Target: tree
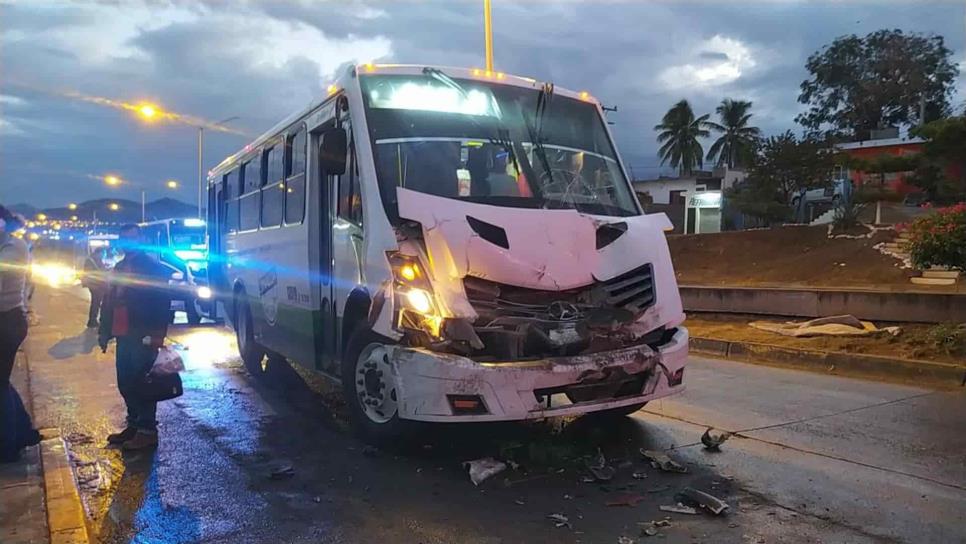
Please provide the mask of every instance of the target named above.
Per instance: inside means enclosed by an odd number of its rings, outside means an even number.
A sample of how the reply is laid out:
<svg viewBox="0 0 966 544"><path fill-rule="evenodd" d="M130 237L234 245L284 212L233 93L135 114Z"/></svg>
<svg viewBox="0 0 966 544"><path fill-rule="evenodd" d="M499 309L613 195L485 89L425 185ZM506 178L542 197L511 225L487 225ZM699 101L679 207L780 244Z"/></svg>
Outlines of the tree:
<svg viewBox="0 0 966 544"><path fill-rule="evenodd" d="M741 188L733 193L735 206L743 213L769 222L792 215L791 204L793 197L805 190L831 186L834 167L843 161L843 157L834 151L827 141L806 137L799 139L789 131L782 134L759 141L747 179Z"/></svg>
<svg viewBox="0 0 966 544"><path fill-rule="evenodd" d="M928 192L932 199L942 202L954 202L966 199L966 115L934 121L912 130L912 134L926 140L917 168L910 180Z"/></svg>
<svg viewBox="0 0 966 544"><path fill-rule="evenodd" d="M899 30L879 30L861 38L854 35L839 38L822 50L811 55L805 64L812 77L802 82L799 102L808 105L808 111L797 116L796 121L810 130L830 129L832 133L845 133L855 138L866 138L871 129L916 124L940 118L948 113L958 69L951 60L952 52L946 47L941 36L903 33Z"/></svg>
<svg viewBox="0 0 966 544"><path fill-rule="evenodd" d="M707 155L707 160L714 161L717 166L727 165L730 169L747 163L754 148L755 142L761 133L758 127L747 126L752 115L749 111L753 102L739 100L725 99L716 109L720 123L708 122L710 128L723 134L712 144Z"/></svg>
<svg viewBox="0 0 966 544"><path fill-rule="evenodd" d="M661 123L654 127L659 133L657 139L662 144L658 153L661 158L661 165L669 162L671 167L678 168L680 176L690 175L696 167L703 166L704 151L698 139L710 136L708 118L708 113L696 118L692 109L687 100L682 99L669 110L664 116Z"/></svg>

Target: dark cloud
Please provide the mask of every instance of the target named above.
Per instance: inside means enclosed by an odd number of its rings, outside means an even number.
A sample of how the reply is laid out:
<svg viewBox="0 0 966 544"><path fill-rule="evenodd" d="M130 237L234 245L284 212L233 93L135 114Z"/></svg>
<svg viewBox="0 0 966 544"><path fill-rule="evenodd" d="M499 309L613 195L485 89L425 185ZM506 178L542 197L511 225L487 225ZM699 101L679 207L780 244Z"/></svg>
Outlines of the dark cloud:
<svg viewBox="0 0 966 544"><path fill-rule="evenodd" d="M212 120L240 116L234 125L256 135L321 93L333 70L343 62L371 60L480 67L483 47L481 2L442 0L422 2L272 0L245 2L49 3L37 0L0 4L4 27L0 39L0 201L29 200L44 206L102 196L106 189L85 176L115 171L161 196L160 181L171 177L183 181L178 197L192 202L196 177L196 129L184 125L144 125L121 111L66 99L62 93L72 91L126 101L153 100L172 110ZM754 120L767 134L794 128L799 83L807 76L802 65L807 56L838 36L892 27L944 35L957 60L966 63L963 27L966 5L940 2L817 3L788 1L733 3L517 1L494 2L496 64L502 70L588 91L619 111L608 114L623 156L639 177L659 173L653 127L672 103L686 97L699 113L711 113L724 96L754 101ZM245 144L245 138L219 132L206 138L206 167ZM115 190L118 197L137 198L138 186Z"/></svg>

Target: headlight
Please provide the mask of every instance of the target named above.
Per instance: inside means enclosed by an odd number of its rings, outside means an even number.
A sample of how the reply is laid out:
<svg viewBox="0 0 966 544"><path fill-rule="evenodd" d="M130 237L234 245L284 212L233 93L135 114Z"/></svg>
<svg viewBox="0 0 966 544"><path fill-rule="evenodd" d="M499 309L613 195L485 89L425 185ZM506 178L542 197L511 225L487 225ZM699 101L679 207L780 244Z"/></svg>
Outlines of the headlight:
<svg viewBox="0 0 966 544"><path fill-rule="evenodd" d="M196 291L197 298L206 300L212 298L213 294L211 289L206 286L199 286Z"/></svg>
<svg viewBox="0 0 966 544"><path fill-rule="evenodd" d="M407 304L414 310L422 314L429 314L433 309L433 304L430 295L425 290L418 288L414 288L405 293Z"/></svg>
<svg viewBox="0 0 966 544"><path fill-rule="evenodd" d="M428 333L432 337L439 338L442 319L437 308L431 284L424 273L424 269L416 257L391 252L388 256L395 281L394 286L398 311L397 327L403 329L416 330Z"/></svg>

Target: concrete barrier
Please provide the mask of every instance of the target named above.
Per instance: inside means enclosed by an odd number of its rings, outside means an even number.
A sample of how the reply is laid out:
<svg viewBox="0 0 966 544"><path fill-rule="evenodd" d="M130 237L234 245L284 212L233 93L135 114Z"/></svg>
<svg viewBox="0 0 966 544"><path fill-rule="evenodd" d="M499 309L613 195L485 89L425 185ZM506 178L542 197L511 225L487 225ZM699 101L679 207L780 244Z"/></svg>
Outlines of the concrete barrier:
<svg viewBox="0 0 966 544"><path fill-rule="evenodd" d="M725 287L701 286L681 286L680 290L685 311L701 312L740 313L800 317L819 317L844 314L850 314L864 320L883 321L936 323L947 322L966 322L966 293L891 292L887 291L817 288Z"/></svg>
<svg viewBox="0 0 966 544"><path fill-rule="evenodd" d="M966 383L966 366L937 362L894 358L872 355L797 349L757 343L730 341L692 336L690 340L691 353L744 362L771 365L817 372L883 380L945 389L963 387Z"/></svg>

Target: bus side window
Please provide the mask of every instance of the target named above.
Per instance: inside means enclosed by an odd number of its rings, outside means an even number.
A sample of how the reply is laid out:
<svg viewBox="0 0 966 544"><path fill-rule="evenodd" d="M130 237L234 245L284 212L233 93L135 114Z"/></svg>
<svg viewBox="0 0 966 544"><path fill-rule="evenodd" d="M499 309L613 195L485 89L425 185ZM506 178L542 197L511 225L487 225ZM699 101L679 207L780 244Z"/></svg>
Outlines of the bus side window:
<svg viewBox="0 0 966 544"><path fill-rule="evenodd" d="M282 166L282 145L276 145L265 151L264 155L266 178L266 184L261 190L261 227L275 227L281 224L284 212L285 183L282 182L283 175Z"/></svg>
<svg viewBox="0 0 966 544"><path fill-rule="evenodd" d="M339 183L339 196L338 213L341 218L360 226L363 224L363 217L360 184L358 169L354 148L354 144L350 139L349 150L349 164L345 175L340 176Z"/></svg>
<svg viewBox="0 0 966 544"><path fill-rule="evenodd" d="M239 204L239 230L253 230L258 228L259 224L259 190L262 182L262 178L259 166L261 161L260 155L243 164L241 170L241 180L246 192L240 197Z"/></svg>
<svg viewBox="0 0 966 544"><path fill-rule="evenodd" d="M224 180L225 191L224 198L226 204L225 219L225 226L230 233L238 230L238 198L240 193L239 174L239 170L234 170L225 175Z"/></svg>
<svg viewBox="0 0 966 544"><path fill-rule="evenodd" d="M297 224L302 222L304 216L305 200L306 145L307 140L304 125L293 135L287 136L284 165L285 177L285 224Z"/></svg>

